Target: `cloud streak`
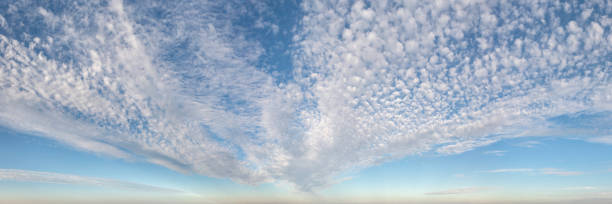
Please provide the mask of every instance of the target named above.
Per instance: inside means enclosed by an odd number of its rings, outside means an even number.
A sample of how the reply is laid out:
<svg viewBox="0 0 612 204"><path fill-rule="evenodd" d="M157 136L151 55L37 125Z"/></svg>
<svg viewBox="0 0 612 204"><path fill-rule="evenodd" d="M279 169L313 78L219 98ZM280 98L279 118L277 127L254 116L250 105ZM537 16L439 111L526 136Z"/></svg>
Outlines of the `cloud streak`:
<svg viewBox="0 0 612 204"><path fill-rule="evenodd" d="M499 150L490 150L492 151L487 151L483 152L484 154L498 156L504 156L507 151Z"/></svg>
<svg viewBox="0 0 612 204"><path fill-rule="evenodd" d="M117 188L142 191L177 193L183 192L178 190L142 184L102 178L80 176L74 175L49 172L35 171L12 169L0 169L0 180L43 183L63 184L78 185L97 186L109 188Z"/></svg>
<svg viewBox="0 0 612 204"><path fill-rule="evenodd" d="M533 172L534 170L535 169L523 168L517 168L515 169L498 169L486 171L486 172L491 173L506 173L523 172Z"/></svg>
<svg viewBox="0 0 612 204"><path fill-rule="evenodd" d="M548 175L567 176L573 176L580 175L584 174L584 172L574 171L567 171L559 169L553 168L543 168L539 169L523 168L517 168L513 169L498 169L485 171L485 172L490 173L532 173L544 175Z"/></svg>
<svg viewBox="0 0 612 204"><path fill-rule="evenodd" d="M599 137L596 137L588 139L589 142L601 143L608 144L612 144L612 136L603 136Z"/></svg>

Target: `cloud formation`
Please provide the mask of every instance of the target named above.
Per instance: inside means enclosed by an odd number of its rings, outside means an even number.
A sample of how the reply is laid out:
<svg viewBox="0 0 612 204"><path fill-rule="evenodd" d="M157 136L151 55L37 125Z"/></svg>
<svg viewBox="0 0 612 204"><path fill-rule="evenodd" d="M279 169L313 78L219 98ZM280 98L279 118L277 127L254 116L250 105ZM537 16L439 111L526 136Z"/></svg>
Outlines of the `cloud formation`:
<svg viewBox="0 0 612 204"><path fill-rule="evenodd" d="M300 24L293 28L284 28L265 17L271 15L265 3L191 1L142 3L114 1L2 2L0 16L0 124L58 140L83 150L125 158L140 158L182 172L191 172L253 184L264 182L287 183L306 191L342 181L338 175L409 155L430 151L446 154L457 154L507 138L537 135L562 136L570 134L605 142L612 129L603 127L583 129L549 119L567 115L610 115L612 108L611 58L612 40L610 12L612 5L604 1L573 2L501 1L303 1L300 6ZM286 51L292 53L294 66L284 82L277 74L257 65L268 49L250 35L249 29L267 29L272 35L293 30L293 45ZM564 174L551 169L550 174Z"/></svg>
<svg viewBox="0 0 612 204"><path fill-rule="evenodd" d="M81 185L96 186L136 190L143 191L166 192L175 193L182 192L178 190L154 186L110 179L80 176L74 175L55 173L49 172L33 171L13 169L0 169L0 180L27 182L47 183L62 184Z"/></svg>

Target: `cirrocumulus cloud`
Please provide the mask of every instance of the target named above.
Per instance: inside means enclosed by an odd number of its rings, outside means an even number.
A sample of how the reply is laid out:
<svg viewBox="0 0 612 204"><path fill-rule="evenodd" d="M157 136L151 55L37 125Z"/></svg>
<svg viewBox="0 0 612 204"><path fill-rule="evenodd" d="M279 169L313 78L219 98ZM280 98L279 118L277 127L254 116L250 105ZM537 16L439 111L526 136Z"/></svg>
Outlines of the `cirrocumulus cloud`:
<svg viewBox="0 0 612 204"><path fill-rule="evenodd" d="M442 154L457 154L510 137L546 135L550 136L579 135L590 141L612 134L611 127L580 129L559 118L597 118L612 122L611 45L612 5L607 1L370 1L331 1L307 0L299 4L299 23L290 28L278 26L266 3L188 1L174 2L126 2L112 1L0 2L0 124L60 141L79 149L129 159L141 159L183 172L190 172L252 184L267 182L287 183L307 192L340 181L341 174L411 155L430 151ZM293 62L286 77L263 67L260 59L268 55L266 44L249 32L250 28L269 29L275 36L289 31L294 43L286 48ZM252 16L260 16L252 26L241 22Z"/></svg>

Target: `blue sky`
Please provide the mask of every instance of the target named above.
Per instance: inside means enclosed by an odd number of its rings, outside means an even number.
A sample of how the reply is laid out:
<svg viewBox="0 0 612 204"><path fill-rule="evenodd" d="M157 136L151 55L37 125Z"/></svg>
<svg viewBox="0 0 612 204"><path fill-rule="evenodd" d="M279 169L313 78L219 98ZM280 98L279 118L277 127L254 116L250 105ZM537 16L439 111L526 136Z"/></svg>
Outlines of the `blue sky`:
<svg viewBox="0 0 612 204"><path fill-rule="evenodd" d="M478 203L608 203L612 201L612 53L612 3L608 1L332 1L128 1L0 1L0 202L21 203Z"/></svg>

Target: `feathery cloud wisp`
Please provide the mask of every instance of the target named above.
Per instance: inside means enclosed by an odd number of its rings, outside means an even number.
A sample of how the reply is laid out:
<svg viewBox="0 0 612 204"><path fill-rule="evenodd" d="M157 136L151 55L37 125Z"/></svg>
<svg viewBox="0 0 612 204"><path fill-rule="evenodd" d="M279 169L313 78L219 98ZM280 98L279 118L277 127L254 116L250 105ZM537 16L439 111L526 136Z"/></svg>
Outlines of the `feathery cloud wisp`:
<svg viewBox="0 0 612 204"><path fill-rule="evenodd" d="M580 175L584 174L583 172L575 171L567 171L555 168L543 168L539 169L523 168L516 168L514 169L498 169L485 171L485 172L490 173L533 173L545 175L571 176Z"/></svg>
<svg viewBox="0 0 612 204"><path fill-rule="evenodd" d="M490 150L492 151L487 151L483 152L484 154L498 156L504 156L507 151L499 150Z"/></svg>
<svg viewBox="0 0 612 204"><path fill-rule="evenodd" d="M89 177L57 173L36 171L21 170L15 169L0 169L0 180L4 180L26 182L48 183L63 184L79 185L98 186L112 188L118 188L142 191L151 191L175 193L183 192L178 190L167 188L135 183L103 178Z"/></svg>

